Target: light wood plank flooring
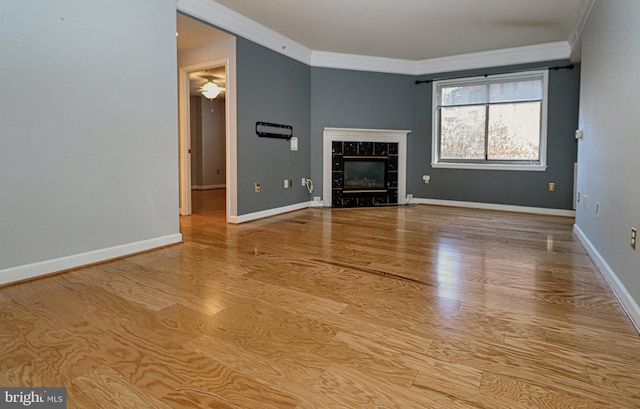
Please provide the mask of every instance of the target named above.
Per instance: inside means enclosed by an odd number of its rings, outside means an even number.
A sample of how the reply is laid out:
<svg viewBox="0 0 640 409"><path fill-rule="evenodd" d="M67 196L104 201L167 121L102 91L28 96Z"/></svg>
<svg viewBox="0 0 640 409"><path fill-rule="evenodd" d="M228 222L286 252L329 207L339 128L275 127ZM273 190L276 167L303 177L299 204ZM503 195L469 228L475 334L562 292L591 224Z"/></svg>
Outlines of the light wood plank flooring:
<svg viewBox="0 0 640 409"><path fill-rule="evenodd" d="M370 408L640 408L640 338L572 232L573 219L437 207L417 206L368 209L309 209L236 226L205 214L182 218L184 244L46 278L0 289L0 386L67 386L71 408L253 408L257 409Z"/></svg>
<svg viewBox="0 0 640 409"><path fill-rule="evenodd" d="M226 189L213 189L209 190L191 190L192 206L192 214L222 220L226 220L226 209L225 204L226 196Z"/></svg>

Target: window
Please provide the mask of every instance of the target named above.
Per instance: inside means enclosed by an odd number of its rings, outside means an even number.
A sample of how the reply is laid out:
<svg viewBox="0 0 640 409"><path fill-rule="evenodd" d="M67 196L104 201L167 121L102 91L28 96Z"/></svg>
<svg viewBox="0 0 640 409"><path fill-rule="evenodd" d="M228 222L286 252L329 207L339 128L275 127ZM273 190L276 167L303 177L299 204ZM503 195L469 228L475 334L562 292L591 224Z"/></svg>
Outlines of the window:
<svg viewBox="0 0 640 409"><path fill-rule="evenodd" d="M548 70L480 77L435 81L433 89L433 128L432 167L439 168L503 169L508 170L546 170L547 77Z"/></svg>

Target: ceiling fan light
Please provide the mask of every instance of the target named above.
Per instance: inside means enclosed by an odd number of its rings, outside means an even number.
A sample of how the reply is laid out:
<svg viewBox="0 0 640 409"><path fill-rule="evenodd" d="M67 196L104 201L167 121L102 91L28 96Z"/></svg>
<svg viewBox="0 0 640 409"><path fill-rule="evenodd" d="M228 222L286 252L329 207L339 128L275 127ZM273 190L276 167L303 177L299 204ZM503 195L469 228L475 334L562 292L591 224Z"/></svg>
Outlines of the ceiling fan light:
<svg viewBox="0 0 640 409"><path fill-rule="evenodd" d="M215 99L218 95L220 93L220 89L218 85L212 82L206 82L208 83L204 84L201 91L203 95L207 98L211 99Z"/></svg>

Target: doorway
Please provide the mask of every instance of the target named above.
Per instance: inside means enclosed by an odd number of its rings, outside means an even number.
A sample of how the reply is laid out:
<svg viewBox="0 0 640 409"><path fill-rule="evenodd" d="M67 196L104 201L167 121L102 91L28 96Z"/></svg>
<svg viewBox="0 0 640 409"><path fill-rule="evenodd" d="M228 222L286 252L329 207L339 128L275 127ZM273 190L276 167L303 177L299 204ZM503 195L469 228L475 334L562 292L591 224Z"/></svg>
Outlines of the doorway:
<svg viewBox="0 0 640 409"><path fill-rule="evenodd" d="M196 187L195 193L199 194L201 190L219 190L215 196L224 196L224 220L229 223L237 223L237 135L236 112L236 56L235 37L189 17L178 13L177 19L178 39L178 56L179 156L179 214L183 216L192 215L192 199L202 199L192 197L192 186ZM215 113L224 116L224 143L216 150L220 154L224 153L224 166L220 162L212 169L218 180L192 183L192 156L191 131L192 91L190 74L199 72L208 77L224 89L223 93L212 102L207 99L202 101L201 108L208 108L210 114L211 104ZM199 77L195 85L194 96L201 95L200 88L208 79ZM217 212L223 209L222 205L216 205Z"/></svg>
<svg viewBox="0 0 640 409"><path fill-rule="evenodd" d="M190 95L189 99L190 117L191 177L191 192L192 214L226 221L226 72L226 67L223 65L189 73L189 80ZM205 87L213 88L213 93L202 93Z"/></svg>

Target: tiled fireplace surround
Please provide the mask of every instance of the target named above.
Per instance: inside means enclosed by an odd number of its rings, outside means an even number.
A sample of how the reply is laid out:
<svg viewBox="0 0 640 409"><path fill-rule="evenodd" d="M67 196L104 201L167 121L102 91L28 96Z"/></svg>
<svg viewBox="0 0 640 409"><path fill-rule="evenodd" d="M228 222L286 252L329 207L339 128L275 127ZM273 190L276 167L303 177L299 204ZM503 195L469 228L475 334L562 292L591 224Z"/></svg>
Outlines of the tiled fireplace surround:
<svg viewBox="0 0 640 409"><path fill-rule="evenodd" d="M338 207L363 207L404 203L406 199L406 138L410 131L402 130L367 129L345 128L325 128L323 135L323 201L325 206ZM387 156L386 192L356 192L344 193L344 182L343 165L345 157L358 157L365 160L369 157L378 159Z"/></svg>

